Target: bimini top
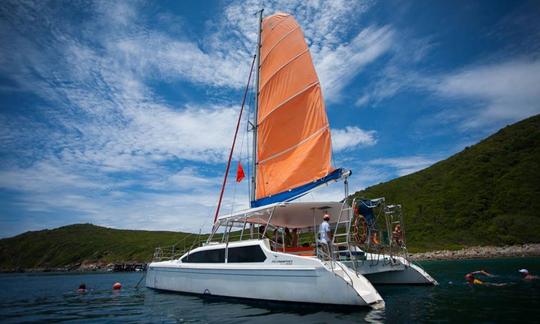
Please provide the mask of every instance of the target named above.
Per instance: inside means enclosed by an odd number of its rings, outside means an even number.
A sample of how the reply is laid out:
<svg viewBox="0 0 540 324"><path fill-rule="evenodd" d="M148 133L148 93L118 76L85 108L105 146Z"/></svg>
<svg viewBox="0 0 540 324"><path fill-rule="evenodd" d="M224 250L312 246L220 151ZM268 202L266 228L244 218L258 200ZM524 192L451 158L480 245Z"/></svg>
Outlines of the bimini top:
<svg viewBox="0 0 540 324"><path fill-rule="evenodd" d="M322 222L324 213L327 211L331 217L330 222L337 222L343 203L341 202L284 202L280 203L276 203L257 208L253 208L237 212L231 215L223 215L217 221L222 225L229 221L243 222L247 219L247 223L264 224L268 223L274 226L281 227L287 227L291 229L296 228L304 228L318 225Z"/></svg>

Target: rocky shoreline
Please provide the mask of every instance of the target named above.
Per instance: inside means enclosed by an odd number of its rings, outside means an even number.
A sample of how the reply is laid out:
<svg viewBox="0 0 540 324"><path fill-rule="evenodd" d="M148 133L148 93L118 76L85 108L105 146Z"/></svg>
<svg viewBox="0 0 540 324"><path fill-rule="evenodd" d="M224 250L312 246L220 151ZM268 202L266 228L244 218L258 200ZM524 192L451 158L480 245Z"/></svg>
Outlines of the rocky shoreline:
<svg viewBox="0 0 540 324"><path fill-rule="evenodd" d="M477 246L469 247L459 250L442 250L418 253L412 253L409 255L411 260L416 261L439 260L483 259L507 257L523 257L540 256L540 244L522 244L524 245L500 246ZM11 269L0 269L0 273L13 272L83 272L132 271L143 271L147 264L134 261L126 262L108 263L101 261L90 261L86 260L81 263L64 267L52 268L39 268L23 269L19 268Z"/></svg>
<svg viewBox="0 0 540 324"><path fill-rule="evenodd" d="M84 260L82 263L72 264L62 267L49 267L27 268L0 268L0 273L26 273L57 272L81 272L85 273L92 272L137 272L146 270L147 263L135 261L125 261L110 263L103 261L94 261Z"/></svg>
<svg viewBox="0 0 540 324"><path fill-rule="evenodd" d="M521 257L540 256L540 244L524 244L522 245L500 246L477 246L469 247L459 250L443 250L418 253L414 253L410 254L410 258L415 261L436 260L449 260L472 259L501 258L499 257Z"/></svg>

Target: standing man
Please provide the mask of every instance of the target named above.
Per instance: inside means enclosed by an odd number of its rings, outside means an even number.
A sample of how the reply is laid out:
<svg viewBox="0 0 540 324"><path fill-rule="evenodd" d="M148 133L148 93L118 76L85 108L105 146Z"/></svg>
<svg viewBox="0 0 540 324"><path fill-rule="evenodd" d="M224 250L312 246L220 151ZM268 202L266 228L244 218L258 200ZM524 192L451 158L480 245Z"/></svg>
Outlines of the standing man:
<svg viewBox="0 0 540 324"><path fill-rule="evenodd" d="M320 226L319 230L319 234L320 240L321 243L330 244L332 239L332 234L330 230L330 226L328 222L330 219L330 215L326 211L323 217L323 221Z"/></svg>
<svg viewBox="0 0 540 324"><path fill-rule="evenodd" d="M330 215L326 211L323 217L323 221L320 226L319 231L319 239L320 247L323 252L323 259L332 259L332 249L331 245L332 241L332 235L328 221L330 220Z"/></svg>

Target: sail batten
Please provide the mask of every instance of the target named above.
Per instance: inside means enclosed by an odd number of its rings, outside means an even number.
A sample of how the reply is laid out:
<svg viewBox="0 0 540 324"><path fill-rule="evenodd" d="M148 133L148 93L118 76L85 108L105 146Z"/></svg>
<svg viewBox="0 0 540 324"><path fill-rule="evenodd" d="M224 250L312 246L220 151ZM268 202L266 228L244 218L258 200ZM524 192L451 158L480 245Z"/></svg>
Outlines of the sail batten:
<svg viewBox="0 0 540 324"><path fill-rule="evenodd" d="M300 29L300 26L297 26L297 27L293 29L288 32L277 42L270 48L266 54L266 56L262 59L261 63L265 63L264 62L268 56L268 54L272 52L277 46L281 41L282 40L289 36L296 31Z"/></svg>
<svg viewBox="0 0 540 324"><path fill-rule="evenodd" d="M276 106L276 107L272 109L264 116L260 117L260 120L263 121L272 113L278 109L282 107L288 102L292 100L296 97L302 94L307 91L311 88L319 84L319 83L320 82L316 81L312 83L306 86L306 87L290 97L286 99L281 103Z"/></svg>
<svg viewBox="0 0 540 324"><path fill-rule="evenodd" d="M331 144L330 131L319 80L314 67L312 59L301 28L292 16L278 13L264 19L262 25L260 50L259 91L257 122L256 179L255 200L251 205L259 205L263 201L273 201L277 199L288 199L302 194L303 190L309 190L331 174L337 174L331 164Z"/></svg>
<svg viewBox="0 0 540 324"><path fill-rule="evenodd" d="M268 77L262 84L260 87L261 90L264 89L264 88L272 79L274 77L285 68L295 61L295 60L299 59L302 55L306 55L309 51L310 50L306 48L306 49L282 65L277 69L275 70L273 74Z"/></svg>
<svg viewBox="0 0 540 324"><path fill-rule="evenodd" d="M277 157L290 151L310 140L313 137L326 130L328 126L325 126L306 138L301 142L294 145L280 152L278 152L267 158L261 161L259 161L259 164L265 163L272 159Z"/></svg>

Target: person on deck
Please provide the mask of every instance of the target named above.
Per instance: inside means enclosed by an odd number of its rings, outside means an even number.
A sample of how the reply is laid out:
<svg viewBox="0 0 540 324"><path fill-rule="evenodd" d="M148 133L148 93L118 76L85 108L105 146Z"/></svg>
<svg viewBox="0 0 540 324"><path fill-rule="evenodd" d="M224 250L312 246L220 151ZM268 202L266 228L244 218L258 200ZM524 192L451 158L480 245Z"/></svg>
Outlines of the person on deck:
<svg viewBox="0 0 540 324"><path fill-rule="evenodd" d="M323 217L323 221L320 226L319 229L319 240L318 242L321 250L326 254L325 258L331 258L331 253L332 249L331 247L332 239L332 235L329 224L330 216L326 211Z"/></svg>
<svg viewBox="0 0 540 324"><path fill-rule="evenodd" d="M400 224L397 224L395 227L393 232L392 235L393 240L397 246L401 247L403 244L403 233L402 233Z"/></svg>
<svg viewBox="0 0 540 324"><path fill-rule="evenodd" d="M540 277L535 275L530 274L528 270L526 269L520 269L519 271L523 276L522 280L526 280L528 281L540 279Z"/></svg>
<svg viewBox="0 0 540 324"><path fill-rule="evenodd" d="M285 246L287 247L291 247L292 245L292 236L290 231L288 227L285 227L284 235L285 241Z"/></svg>
<svg viewBox="0 0 540 324"><path fill-rule="evenodd" d="M295 227L292 231L292 241L291 243L292 247L298 247L298 229L296 228Z"/></svg>
<svg viewBox="0 0 540 324"><path fill-rule="evenodd" d="M363 217L367 226L367 234L368 244L379 245L380 243L378 236L377 229L376 218L373 213L373 209L372 202L368 200L361 200L357 206L357 210L356 212L358 215Z"/></svg>
<svg viewBox="0 0 540 324"><path fill-rule="evenodd" d="M262 238L264 238L266 235L265 231L266 229L265 225L260 225L258 228L259 237Z"/></svg>
<svg viewBox="0 0 540 324"><path fill-rule="evenodd" d="M330 244L332 239L332 234L330 230L330 226L328 222L330 219L330 215L326 212L323 217L323 221L320 226L319 230L319 234L320 242L326 244Z"/></svg>
<svg viewBox="0 0 540 324"><path fill-rule="evenodd" d="M274 242L280 245L283 245L283 241L282 232L281 232L279 227L275 227L273 234L274 233L273 237Z"/></svg>

